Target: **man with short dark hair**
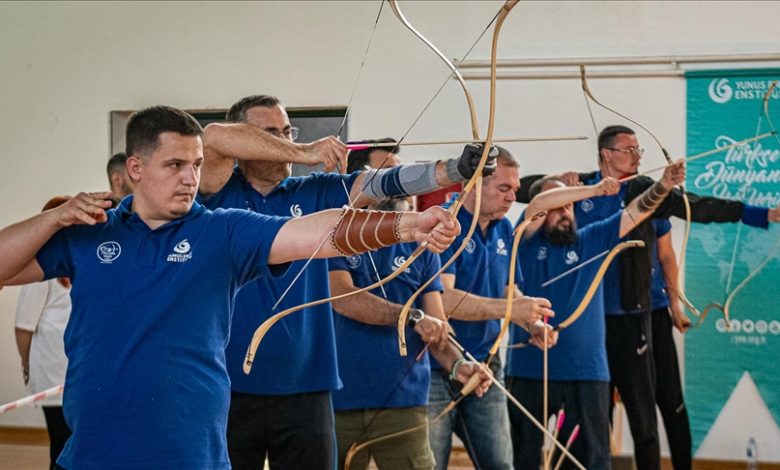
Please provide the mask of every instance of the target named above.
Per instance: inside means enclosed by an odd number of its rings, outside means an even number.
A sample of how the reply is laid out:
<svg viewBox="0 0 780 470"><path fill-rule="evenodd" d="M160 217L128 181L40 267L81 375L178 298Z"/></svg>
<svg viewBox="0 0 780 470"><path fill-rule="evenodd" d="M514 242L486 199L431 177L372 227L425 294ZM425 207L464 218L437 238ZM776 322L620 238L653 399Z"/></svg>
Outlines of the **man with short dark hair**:
<svg viewBox="0 0 780 470"><path fill-rule="evenodd" d="M228 443L232 465L238 470L261 468L267 455L272 468L298 468L331 470L335 463L335 444L331 392L341 386L338 375L331 304L327 303L284 318L266 337L264 347L259 350L250 375L243 372L242 361L253 331L268 316L284 309L330 296L327 265L324 261L312 261L295 282L294 277L303 269L303 262L293 264L288 275L279 279L259 279L242 290L237 297L231 337L226 354L232 389L231 409L228 424ZM471 177L482 153L479 146L468 146L460 158L424 164L403 165L392 168L364 170L346 175L334 173L316 173L303 177L291 177L291 163L324 163L326 171L346 167L347 147L332 136L307 144L293 142L296 131L291 125L285 108L277 98L266 95L253 95L240 100L227 111L226 124L211 124L205 128L205 158L201 191L205 206L212 208L238 208L265 214L298 216L352 203L353 207L363 207L373 200L429 192Z"/></svg>
<svg viewBox="0 0 780 470"><path fill-rule="evenodd" d="M133 190L132 182L128 176L126 168L127 155L123 152L119 152L111 156L107 163L106 170L113 199L116 206L125 196L132 194Z"/></svg>
<svg viewBox="0 0 780 470"><path fill-rule="evenodd" d="M362 145L366 145L367 148L350 151L347 167L347 173L365 170L373 168L378 169L392 167L401 164L400 153L400 148L390 145L384 146L380 144L391 144L396 142L394 138L388 138L364 140L353 142L353 144Z"/></svg>
<svg viewBox="0 0 780 470"><path fill-rule="evenodd" d="M228 339L233 298L238 289L258 277L284 274L289 261L308 257L323 240L329 240L316 256L339 256L359 239L368 250L390 242L427 240L429 249L441 251L458 231L457 223L440 208L424 214L393 214L389 223L361 210L333 210L291 220L234 210L209 211L195 201L203 160L202 129L192 116L171 107L157 106L134 113L127 126L127 169L136 191L112 211L108 192L80 194L58 207L0 230L0 285L28 283L65 275L75 280L71 294L73 307L64 340L69 361L64 396L64 414L73 432L57 464L67 469L226 469L230 468L225 439L230 383L225 367L224 347ZM371 231L342 223L355 217L366 218Z"/></svg>

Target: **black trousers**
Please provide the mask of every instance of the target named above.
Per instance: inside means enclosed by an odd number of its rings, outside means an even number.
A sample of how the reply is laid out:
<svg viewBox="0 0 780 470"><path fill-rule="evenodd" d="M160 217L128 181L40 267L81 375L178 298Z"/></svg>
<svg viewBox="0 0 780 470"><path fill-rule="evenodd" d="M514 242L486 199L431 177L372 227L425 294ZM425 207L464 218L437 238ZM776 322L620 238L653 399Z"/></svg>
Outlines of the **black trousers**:
<svg viewBox="0 0 780 470"><path fill-rule="evenodd" d="M303 469L320 470L333 470L336 464L336 448L334 418L330 391L288 395L257 395L232 392L227 431L228 452L234 470L262 470L267 454L271 470Z"/></svg>
<svg viewBox="0 0 780 470"><path fill-rule="evenodd" d="M673 325L668 307L656 309L652 312L653 352L657 377L655 392L656 396L656 402L661 414L667 434L673 468L677 470L690 470L692 466L692 440L689 420L684 400L676 348L673 336Z"/></svg>
<svg viewBox="0 0 780 470"><path fill-rule="evenodd" d="M71 431L65 421L62 408L61 406L42 406L50 441L50 463L49 470L55 469L56 461L63 449L67 440L71 436Z"/></svg>
<svg viewBox="0 0 780 470"><path fill-rule="evenodd" d="M612 384L620 393L626 412L635 448L635 459L638 470L660 470L660 448L655 407L655 371L653 354L650 312L645 313L606 316L606 340L608 360Z"/></svg>
<svg viewBox="0 0 780 470"><path fill-rule="evenodd" d="M580 424L580 433L569 451L589 470L607 470L611 468L611 462L609 442L609 386L608 382L586 381L548 381L548 416L555 414L562 407L565 411L564 425L559 434L559 441L565 444L576 424ZM509 411L514 458L514 470L538 470L540 466L543 435L523 413L509 403ZM539 380L524 379L510 376L507 380L507 388L538 420L542 422L543 394L543 382ZM569 459L565 459L561 469L576 469L574 465ZM550 468L554 467L561 456L559 449L554 454Z"/></svg>

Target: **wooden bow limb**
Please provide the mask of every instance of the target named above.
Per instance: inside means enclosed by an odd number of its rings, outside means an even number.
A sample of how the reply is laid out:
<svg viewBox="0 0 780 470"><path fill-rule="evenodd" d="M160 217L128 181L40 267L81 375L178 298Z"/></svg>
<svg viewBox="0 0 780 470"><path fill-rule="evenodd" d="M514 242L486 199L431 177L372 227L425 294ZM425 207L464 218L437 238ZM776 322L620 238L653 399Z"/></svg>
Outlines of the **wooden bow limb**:
<svg viewBox="0 0 780 470"><path fill-rule="evenodd" d="M421 429L425 429L431 424L436 422L453 410L462 400L476 389L481 384L481 376L478 374L473 374L457 395L444 409L434 417L413 427L388 434L360 443L353 443L348 450L346 456L345 461L344 470L349 470L351 462L355 455L363 449L377 443L411 433Z"/></svg>
<svg viewBox="0 0 780 470"><path fill-rule="evenodd" d="M751 273L739 284L734 289L727 297L722 307L723 314L726 321L726 329L730 328L730 306L736 296L776 255L780 246L780 236L777 241L766 257ZM774 80L771 84L764 95L762 102L762 110L763 116L759 115L759 122L755 133L759 134L761 127L761 118L765 118L772 132L780 145L780 139L772 122L769 111L769 100L773 91L778 86L778 81ZM734 266L735 262L736 249L738 244L740 232L738 230L733 253L729 277L729 281L726 288L728 289L730 282L730 276Z"/></svg>
<svg viewBox="0 0 780 470"><path fill-rule="evenodd" d="M498 13L494 30L491 51L491 69L490 92L489 122L482 156L473 176L459 194L456 200L450 208L452 213L455 217L469 194L478 184L477 197L481 197L482 172L491 150L495 126L496 92L496 67L498 39L502 25L509 13L520 0L507 0ZM411 302L407 302L399 317L398 326L399 352L402 356L406 355L405 325L411 306ZM463 238L461 248L465 248L474 233L475 225L479 218L481 203L476 203L474 211L472 225L467 236ZM476 129L472 120L472 128L473 134L477 134ZM457 256L453 255L449 261L453 263ZM461 254L463 249L458 249L457 255ZM457 73L457 69L453 66L453 72Z"/></svg>
<svg viewBox="0 0 780 470"><path fill-rule="evenodd" d="M256 330L248 347L243 368L245 375L251 372L252 363L258 346L272 326L285 317L291 314L304 309L320 305L334 300L338 300L377 288L398 276L426 249L427 244L424 241L409 257L405 262L398 266L398 268L386 277L372 284L359 289L334 296L310 302L293 307L277 313L265 320Z"/></svg>
<svg viewBox="0 0 780 470"><path fill-rule="evenodd" d="M512 310L512 304L514 299L517 255L518 255L519 244L528 226L539 219L547 216L547 211L540 211L529 218L518 224L514 231L512 248L509 263L509 272L506 296L507 300L506 304L504 320L497 337L490 349L485 364L489 366L492 359L498 351L501 343L509 328L511 322Z"/></svg>
<svg viewBox="0 0 780 470"><path fill-rule="evenodd" d="M533 423L535 427L542 431L546 437L552 439L553 444L557 447L581 470L586 470L584 466L573 456L565 446L555 439L551 433L510 393L502 383L495 378L489 368L483 364L480 364L482 368L488 375L493 385L497 387L507 398L516 407ZM479 363L471 353L466 350L456 339L454 336L450 335L449 340L468 360Z"/></svg>
<svg viewBox="0 0 780 470"><path fill-rule="evenodd" d="M695 322L688 327L691 329L697 328L702 325L710 312L714 310L717 310L721 312L723 316L726 323L726 330L730 329L729 321L730 323L729 315L726 309L723 304L717 303L709 303L700 311Z"/></svg>
<svg viewBox="0 0 780 470"><path fill-rule="evenodd" d="M668 166L674 164L668 151L657 136L646 127L635 120L601 103L594 97L587 84L585 69L585 65L580 65L580 70L582 86L584 93L595 103L601 107L623 118L639 127L649 134L659 147ZM692 215L690 203L683 184L679 188L682 194L685 212L686 227L682 243L678 264L682 268L684 265L688 242L690 236ZM681 301L693 312L698 313L692 303L686 297L682 284L682 277L678 277L678 283L676 291Z"/></svg>
<svg viewBox="0 0 780 470"><path fill-rule="evenodd" d="M388 0L389 5L400 22L431 49L452 71L452 73L459 82L466 97L470 117L473 139L479 140L478 129L479 129L476 111L470 91L468 89L462 76L455 66L451 62L436 46L411 25L400 10L396 0Z"/></svg>
<svg viewBox="0 0 780 470"><path fill-rule="evenodd" d="M430 141L396 142L362 143L358 141L351 141L346 144L347 148L354 151L375 148L382 148L404 146L427 146L457 144L484 143L484 140L478 139L473 139L469 140L436 140ZM538 137L521 137L494 139L492 143L536 142L559 141L573 141L588 140L588 136L540 136Z"/></svg>
<svg viewBox="0 0 780 470"><path fill-rule="evenodd" d="M734 289L730 294L720 309L723 313L726 324L726 328L730 329L730 309L733 301L741 290L754 278L762 271L767 264L775 258L780 248L780 237L778 237L777 241L764 260L742 281Z"/></svg>
<svg viewBox="0 0 780 470"><path fill-rule="evenodd" d="M555 331L560 331L566 328L576 321L584 312L587 308L596 292L609 266L616 256L625 249L645 246L644 242L640 240L629 240L631 241L622 242L612 248L599 267L588 289L578 305L572 313L563 321L552 329ZM519 349L527 346L531 343L527 340L506 347L506 349Z"/></svg>

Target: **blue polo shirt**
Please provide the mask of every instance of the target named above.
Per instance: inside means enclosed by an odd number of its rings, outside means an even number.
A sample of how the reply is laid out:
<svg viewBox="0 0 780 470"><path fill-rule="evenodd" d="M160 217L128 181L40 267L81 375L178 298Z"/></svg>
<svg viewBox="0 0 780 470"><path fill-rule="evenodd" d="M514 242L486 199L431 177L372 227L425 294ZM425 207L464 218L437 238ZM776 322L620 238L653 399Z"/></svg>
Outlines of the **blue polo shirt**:
<svg viewBox="0 0 780 470"><path fill-rule="evenodd" d="M666 291L666 284L664 274L658 256L657 242L652 247L651 260L652 265L650 295L653 309L663 308L669 306L669 298ZM667 219L655 219L652 221L657 239L667 234L672 228L671 222Z"/></svg>
<svg viewBox="0 0 780 470"><path fill-rule="evenodd" d="M579 304L595 276L601 262L595 261L543 288L540 286L546 281L586 261L618 244L621 213L616 213L606 219L579 229L577 242L566 246L557 246L550 243L543 237L541 228L530 238L522 242L518 256L524 273L525 295L548 298L556 315L549 321L553 327L566 320ZM548 362L549 379L563 381L610 381L606 355L603 292L603 281L586 309L578 319L567 328L560 331L557 345L549 351ZM511 376L533 379L543 379L543 351L533 346L508 350L507 374ZM510 328L510 344L529 339L527 332L513 324Z"/></svg>
<svg viewBox="0 0 780 470"><path fill-rule="evenodd" d="M244 373L242 367L247 348L256 328L271 315L306 302L330 297L327 260L315 259L309 265L275 311L271 309L302 268L306 260L293 262L285 275L275 279L261 278L244 287L236 296L230 341L227 346L226 355L232 391L263 395L284 395L336 389L342 386L338 375L331 303L307 309L288 316L272 327L259 347L249 376ZM344 176L332 173L314 173L305 177L290 177L284 180L265 197L256 191L236 167L227 184L217 193L203 202L206 207L238 208L270 215L298 216L310 214L326 209L341 207L348 202L342 182L350 189L358 173Z"/></svg>
<svg viewBox="0 0 780 470"><path fill-rule="evenodd" d="M579 227L584 227L592 223L601 221L622 210L625 206L624 201L628 183L622 183L618 194L585 199L574 203L576 221ZM603 281L607 287L603 290L605 311L607 315L614 315L630 313L641 313L645 310L637 310L628 312L622 307L620 287L621 277L619 259L616 259L609 267ZM598 171L591 180L583 182L587 185L592 185L601 181L602 175Z"/></svg>
<svg viewBox="0 0 780 470"><path fill-rule="evenodd" d="M337 314L335 321L339 371L345 387L333 393L334 410L343 410L423 406L427 404L430 379L430 366L427 351L420 357L425 345L417 333L410 328L406 329L408 355L404 357L399 356L397 331L396 326L371 325ZM421 285L436 274L441 265L438 255L426 251L398 276L383 286L389 301L403 305ZM329 263L330 271L348 271L356 287L361 288L376 282L376 274L367 254L357 256L330 258ZM383 278L389 275L410 256L417 247L417 243L405 243L381 249L372 253L379 276ZM438 276L422 293L441 292L443 288ZM385 298L380 288L370 292L378 297ZM419 296L413 306L420 308L421 302Z"/></svg>
<svg viewBox="0 0 780 470"><path fill-rule="evenodd" d="M223 348L228 340L233 296L242 285L257 277L271 275L266 261L272 241L286 219L261 216L244 211L210 211L195 203L188 214L152 231L131 209L132 197L125 198L117 209L108 211L108 222L93 226L79 225L60 230L36 255L47 279L66 276L73 280L71 317L64 335L66 353L69 359L63 402L65 417L73 432L57 463L67 469L230 469L225 436L230 395Z"/></svg>
<svg viewBox="0 0 780 470"><path fill-rule="evenodd" d="M485 235L478 226L473 236L460 256L444 272L455 275L455 288L478 296L494 298L504 298L508 279L513 227L507 218L489 222ZM499 332L501 320L465 321L450 319L450 324L454 330L461 344L479 360L485 359ZM457 218L463 230L447 250L441 254L441 263L446 263L462 243L473 217L464 206L459 212ZM442 367L434 360L431 367L436 368Z"/></svg>

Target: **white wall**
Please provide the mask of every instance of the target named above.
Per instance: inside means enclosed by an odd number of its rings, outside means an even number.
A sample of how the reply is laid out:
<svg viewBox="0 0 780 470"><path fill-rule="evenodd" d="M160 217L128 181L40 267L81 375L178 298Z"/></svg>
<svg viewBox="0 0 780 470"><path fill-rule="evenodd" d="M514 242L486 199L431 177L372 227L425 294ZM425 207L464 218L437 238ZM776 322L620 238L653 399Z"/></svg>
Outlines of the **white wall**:
<svg viewBox="0 0 780 470"><path fill-rule="evenodd" d="M243 95L262 92L281 96L288 106L346 106L379 5L374 2L147 2L3 3L0 11L0 227L36 212L51 195L106 188L103 166L109 152L108 113L113 110L131 110L154 104L166 104L189 109L224 108ZM499 45L501 58L534 58L777 52L780 36L776 25L780 2L529 2L520 4L507 20ZM351 123L352 137L401 136L449 73L385 8L354 99ZM569 134L594 135L577 80L511 81L500 81L496 136ZM652 128L675 154L684 153L685 89L681 78L591 80L596 96ZM402 2L406 16L449 57L461 57L502 3L486 2ZM509 145L522 160L526 173L594 168L595 151L592 142ZM467 138L470 134L463 98L455 83L450 83L407 139ZM23 395L12 325L17 288L7 288L0 297L0 403ZM0 417L0 425L42 425L39 410L22 410ZM471 81L483 133L487 126L487 81ZM405 150L405 160L424 159L457 152L457 148ZM490 41L486 37L473 51L471 59L487 59ZM614 117L598 111L595 118L599 127L615 121ZM663 162L658 152L648 152L646 166ZM640 139L651 149L649 137L640 133Z"/></svg>

